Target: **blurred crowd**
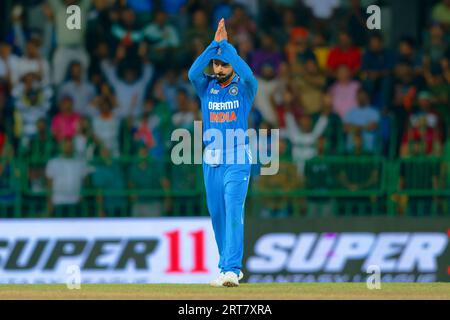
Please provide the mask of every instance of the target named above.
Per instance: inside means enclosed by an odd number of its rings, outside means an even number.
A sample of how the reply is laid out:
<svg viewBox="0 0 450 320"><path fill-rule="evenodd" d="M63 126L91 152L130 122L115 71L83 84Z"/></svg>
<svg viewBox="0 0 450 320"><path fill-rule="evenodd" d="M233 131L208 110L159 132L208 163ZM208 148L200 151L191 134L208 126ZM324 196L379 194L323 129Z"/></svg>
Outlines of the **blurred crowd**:
<svg viewBox="0 0 450 320"><path fill-rule="evenodd" d="M12 159L25 160L28 179L25 188L36 194L49 186L52 191L48 204L49 210L63 216L80 204L80 190L87 176L91 185L101 190L180 190L196 187L192 170L167 169L166 161L171 147L170 134L175 127L193 130L195 120L201 120L198 98L187 77L188 70L195 59L213 39L218 21L224 16L230 41L251 67L258 80L258 91L250 117L250 128L281 129L280 153L281 157L280 173L275 177L255 177L256 188L293 188L320 183L326 186L326 175L330 168L308 165L308 160L324 156L376 156L388 159L444 155L450 131L450 0L437 1L426 20L421 37L401 37L392 47L386 43L382 31L368 31L366 8L357 0L260 0L36 0L12 7L11 17L12 23L6 39L0 39L0 139L2 190L8 187L9 177L14 174ZM143 196L135 196L133 211L137 215L159 214L173 210L163 194L154 202ZM363 189L380 183L373 165L352 181L348 174L343 173L335 180L348 189ZM97 197L101 214L112 214L126 205L119 197ZM66 7L76 3L81 9L81 30L68 30ZM317 197L310 201L311 211L324 199ZM3 202L12 196L2 193Z"/></svg>

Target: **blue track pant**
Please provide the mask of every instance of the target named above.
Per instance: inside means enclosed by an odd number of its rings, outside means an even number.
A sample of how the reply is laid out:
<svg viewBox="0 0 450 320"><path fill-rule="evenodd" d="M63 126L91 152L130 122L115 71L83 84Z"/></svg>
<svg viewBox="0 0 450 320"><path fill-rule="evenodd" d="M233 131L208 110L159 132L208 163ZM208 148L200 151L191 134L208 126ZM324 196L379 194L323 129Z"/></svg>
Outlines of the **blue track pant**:
<svg viewBox="0 0 450 320"><path fill-rule="evenodd" d="M230 271L235 272L238 276L242 266L243 253L244 245L244 206L250 178L250 170L251 164L222 164L216 167L203 163L203 170L207 201L207 205L211 218L220 257L219 265L218 266L221 272L226 272Z"/></svg>

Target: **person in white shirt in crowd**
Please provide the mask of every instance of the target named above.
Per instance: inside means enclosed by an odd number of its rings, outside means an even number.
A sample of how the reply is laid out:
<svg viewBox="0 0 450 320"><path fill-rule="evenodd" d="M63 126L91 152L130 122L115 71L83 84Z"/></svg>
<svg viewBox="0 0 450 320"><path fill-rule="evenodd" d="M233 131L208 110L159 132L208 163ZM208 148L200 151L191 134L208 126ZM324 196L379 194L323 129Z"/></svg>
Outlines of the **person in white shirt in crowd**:
<svg viewBox="0 0 450 320"><path fill-rule="evenodd" d="M261 75L256 77L258 84L258 90L255 99L254 103L255 107L261 114L264 120L274 127L278 126L278 118L276 112L273 108L270 97L275 92L281 88L282 80L276 76L277 71L271 63L265 63L261 68Z"/></svg>
<svg viewBox="0 0 450 320"><path fill-rule="evenodd" d="M92 125L93 129L94 139L109 150L111 156L116 157L120 156L119 147L119 137L121 121L120 118L115 115L113 111L114 105L110 98L106 96L102 96L100 100L99 105L99 113L93 118Z"/></svg>
<svg viewBox="0 0 450 320"><path fill-rule="evenodd" d="M73 100L74 106L74 111L78 113L83 116L93 116L96 110L91 107L91 103L92 103L97 94L95 87L87 80L83 73L82 64L78 61L74 61L70 64L68 72L69 74L69 79L61 85L58 94L59 97L66 96L71 96Z"/></svg>
<svg viewBox="0 0 450 320"><path fill-rule="evenodd" d="M72 139L66 138L61 143L61 154L57 157L53 158L47 163L46 170L46 176L48 180L48 215L56 217L74 217L80 215L81 190L86 176L93 171L93 168L89 167L85 160L74 156L74 148Z"/></svg>
<svg viewBox="0 0 450 320"><path fill-rule="evenodd" d="M49 64L45 57L40 54L40 47L41 43L39 38L30 38L26 43L25 54L19 58L15 68L12 73L12 79L13 85L17 85L22 79L26 75L30 73L35 74L37 79L45 86L50 85L50 77L51 77Z"/></svg>
<svg viewBox="0 0 450 320"><path fill-rule="evenodd" d="M313 0L303 0L303 4L307 7L310 8L314 17L321 20L327 20L331 18L334 14L335 10L339 8L341 4L341 0L319 0L321 1Z"/></svg>
<svg viewBox="0 0 450 320"><path fill-rule="evenodd" d="M292 145L292 159L297 165L298 173L302 178L304 175L305 162L317 155L317 142L324 132L328 124L328 117L325 115L321 115L315 125L313 127L312 116L305 114L296 119L290 111L285 114L286 130L286 135Z"/></svg>
<svg viewBox="0 0 450 320"><path fill-rule="evenodd" d="M130 60L125 60L126 56L126 48L120 45L117 49L114 61L103 60L101 63L101 67L102 71L106 77L108 82L114 89L117 99L118 106L115 110L115 114L121 118L138 117L142 112L146 90L149 83L153 76L154 70L153 65L148 60L143 59L142 73L139 78L138 68L142 63L137 63L131 64ZM142 59L145 54L145 47L142 45L139 54Z"/></svg>
<svg viewBox="0 0 450 320"><path fill-rule="evenodd" d="M21 147L27 147L30 140L37 132L37 123L39 119L45 118L51 106L51 99L53 95L53 90L49 87L44 87L35 81L35 74L29 73L23 77L23 81L14 89L12 93L14 109L14 114L15 134L20 139Z"/></svg>
<svg viewBox="0 0 450 320"><path fill-rule="evenodd" d="M0 41L0 81L10 84L12 80L12 73L16 68L17 64L19 60L19 57L13 54L11 46L8 43Z"/></svg>
<svg viewBox="0 0 450 320"><path fill-rule="evenodd" d="M79 60L84 70L87 70L89 63L89 57L85 49L85 33L87 20L87 13L92 1L90 0L46 0L51 9L54 20L56 35L56 49L53 55L52 68L53 66L53 82L56 86L60 85L66 75L67 69L71 61L75 60ZM76 5L80 7L81 21L80 29L69 29L67 26L67 17L68 19L67 8L72 5Z"/></svg>

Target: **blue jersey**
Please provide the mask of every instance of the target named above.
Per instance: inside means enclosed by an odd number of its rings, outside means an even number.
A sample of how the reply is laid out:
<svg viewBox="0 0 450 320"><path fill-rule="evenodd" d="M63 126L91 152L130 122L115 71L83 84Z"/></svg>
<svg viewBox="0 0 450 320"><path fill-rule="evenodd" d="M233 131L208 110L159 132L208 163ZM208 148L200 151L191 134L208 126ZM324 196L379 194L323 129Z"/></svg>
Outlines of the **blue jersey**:
<svg viewBox="0 0 450 320"><path fill-rule="evenodd" d="M230 143L225 141L226 133L227 129L247 131L248 123L248 118L257 90L257 82L251 69L239 55L233 46L225 40L219 42L213 41L195 61L189 71L188 77L194 86L201 101L201 105L203 120L203 130L216 129L222 133L223 141L222 147L217 149L230 149ZM221 86L216 78L205 74L204 70L213 58L230 64L235 71L235 75L230 84L224 87ZM232 140L232 149L236 148L241 142ZM212 141L204 136L203 142L207 144Z"/></svg>

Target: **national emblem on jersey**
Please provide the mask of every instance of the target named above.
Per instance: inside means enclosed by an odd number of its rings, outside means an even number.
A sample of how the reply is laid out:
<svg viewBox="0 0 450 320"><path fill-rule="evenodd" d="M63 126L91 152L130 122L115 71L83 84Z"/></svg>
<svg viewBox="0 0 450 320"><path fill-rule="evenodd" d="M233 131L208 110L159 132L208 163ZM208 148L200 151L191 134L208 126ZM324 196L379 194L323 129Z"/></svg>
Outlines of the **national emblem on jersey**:
<svg viewBox="0 0 450 320"><path fill-rule="evenodd" d="M229 89L229 94L235 96L237 95L238 91L238 90L237 86L234 86Z"/></svg>

